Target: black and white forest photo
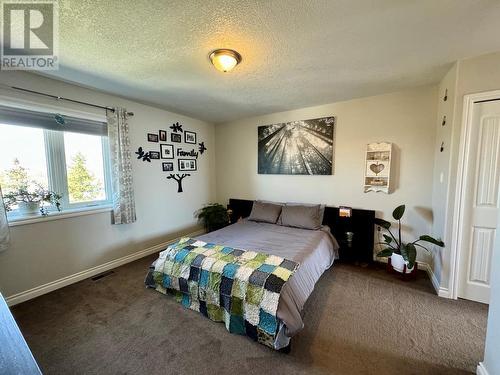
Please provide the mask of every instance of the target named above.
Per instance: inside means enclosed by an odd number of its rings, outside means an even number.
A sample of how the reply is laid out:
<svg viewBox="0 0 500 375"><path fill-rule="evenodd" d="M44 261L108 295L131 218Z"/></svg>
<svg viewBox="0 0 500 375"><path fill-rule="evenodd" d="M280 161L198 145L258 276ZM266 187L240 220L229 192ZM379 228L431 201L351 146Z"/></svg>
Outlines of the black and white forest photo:
<svg viewBox="0 0 500 375"><path fill-rule="evenodd" d="M314 175L331 175L333 168L333 145L335 117L326 117L314 119L296 121L258 127L258 174Z"/></svg>

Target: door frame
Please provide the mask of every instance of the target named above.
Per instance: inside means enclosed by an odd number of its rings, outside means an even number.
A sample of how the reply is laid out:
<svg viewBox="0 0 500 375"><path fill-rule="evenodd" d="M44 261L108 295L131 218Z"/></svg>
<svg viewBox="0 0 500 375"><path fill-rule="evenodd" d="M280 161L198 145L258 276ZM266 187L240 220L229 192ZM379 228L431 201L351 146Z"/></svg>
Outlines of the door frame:
<svg viewBox="0 0 500 375"><path fill-rule="evenodd" d="M465 203L465 180L464 182L465 172L469 168L468 157L470 149L470 137L474 108L474 104L485 101L496 100L500 99L500 89L491 91L464 95L462 122L459 149L457 175L457 182L455 196L454 211L452 227L452 235L450 259L450 275L449 282L450 298L457 300L460 274L465 271L460 269L462 253L461 249L463 245L461 236L459 234L463 225L463 215Z"/></svg>

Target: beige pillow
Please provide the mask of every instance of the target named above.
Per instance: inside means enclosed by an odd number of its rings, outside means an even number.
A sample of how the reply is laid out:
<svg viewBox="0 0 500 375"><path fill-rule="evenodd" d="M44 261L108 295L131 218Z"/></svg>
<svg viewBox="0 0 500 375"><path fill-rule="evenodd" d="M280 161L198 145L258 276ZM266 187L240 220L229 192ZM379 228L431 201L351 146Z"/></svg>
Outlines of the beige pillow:
<svg viewBox="0 0 500 375"><path fill-rule="evenodd" d="M282 207L281 218L281 225L286 226L315 230L321 228L322 222L322 214L321 205L288 205L288 204Z"/></svg>
<svg viewBox="0 0 500 375"><path fill-rule="evenodd" d="M281 212L282 206L280 205L270 203L266 203L258 201L254 201L253 205L252 210L248 219L249 220L253 221L271 223L275 224Z"/></svg>

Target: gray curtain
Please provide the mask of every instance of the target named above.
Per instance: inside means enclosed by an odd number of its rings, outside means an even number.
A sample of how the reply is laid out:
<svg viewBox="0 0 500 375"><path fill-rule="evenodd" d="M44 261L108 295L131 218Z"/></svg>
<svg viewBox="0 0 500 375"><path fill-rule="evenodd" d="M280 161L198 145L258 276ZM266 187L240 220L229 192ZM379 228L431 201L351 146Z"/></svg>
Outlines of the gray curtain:
<svg viewBox="0 0 500 375"><path fill-rule="evenodd" d="M7 220L5 207L4 205L2 192L0 186L0 251L4 251L5 249L6 251L9 246L10 242L10 234L8 222Z"/></svg>
<svg viewBox="0 0 500 375"><path fill-rule="evenodd" d="M131 157L129 134L129 129L127 121L127 111L123 108L115 108L114 112L108 111L107 119L108 121L108 134L110 149L110 156L112 172L112 187L113 209L113 224L124 224L136 222L136 215L134 198Z"/></svg>

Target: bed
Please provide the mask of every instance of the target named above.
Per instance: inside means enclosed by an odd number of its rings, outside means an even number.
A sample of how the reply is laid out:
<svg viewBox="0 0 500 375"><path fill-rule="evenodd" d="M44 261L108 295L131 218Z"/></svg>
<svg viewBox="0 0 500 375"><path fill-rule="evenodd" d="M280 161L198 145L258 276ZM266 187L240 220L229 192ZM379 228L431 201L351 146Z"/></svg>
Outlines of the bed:
<svg viewBox="0 0 500 375"><path fill-rule="evenodd" d="M305 303L312 292L316 283L324 272L331 267L338 253L338 243L330 233L330 229L326 226L319 230L311 230L294 228L273 224L254 222L243 219L243 220L224 228L196 238L204 241L233 247L260 251L294 261L300 264L299 268L283 287L278 305L277 316L281 322L274 348L279 349L288 346L291 337L301 330L304 326L301 315L302 310Z"/></svg>
<svg viewBox="0 0 500 375"><path fill-rule="evenodd" d="M289 347L291 337L298 333L304 326L302 318L302 310L316 283L324 272L330 268L339 255L339 244L332 234L328 225L323 225L320 229L314 230L284 226L276 224L251 221L244 218L249 214L248 210L252 207L252 201L238 200L230 200L230 206L233 212L232 220L237 222L222 229L200 236L195 239L201 243L215 244L229 248L251 250L292 261L300 265L295 272L282 287L275 315L277 319L277 331L270 346L277 350ZM334 216L328 207L323 222L332 224ZM147 286L156 287L151 274L155 266L154 262L146 281Z"/></svg>

